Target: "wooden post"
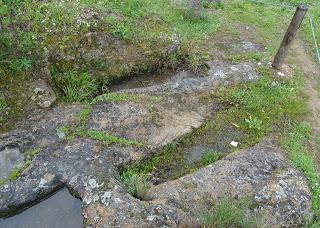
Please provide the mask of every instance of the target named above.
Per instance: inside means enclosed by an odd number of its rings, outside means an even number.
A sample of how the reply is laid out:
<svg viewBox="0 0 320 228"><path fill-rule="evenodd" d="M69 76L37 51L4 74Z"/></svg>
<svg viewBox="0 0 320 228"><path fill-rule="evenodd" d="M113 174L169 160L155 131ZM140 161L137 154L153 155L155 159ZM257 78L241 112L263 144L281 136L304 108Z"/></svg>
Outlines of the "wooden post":
<svg viewBox="0 0 320 228"><path fill-rule="evenodd" d="M285 35L278 51L276 55L272 64L272 66L276 68L277 69L281 69L281 67L287 54L288 49L289 49L292 42L295 37L298 30L308 10L308 6L302 4L298 6L290 24Z"/></svg>

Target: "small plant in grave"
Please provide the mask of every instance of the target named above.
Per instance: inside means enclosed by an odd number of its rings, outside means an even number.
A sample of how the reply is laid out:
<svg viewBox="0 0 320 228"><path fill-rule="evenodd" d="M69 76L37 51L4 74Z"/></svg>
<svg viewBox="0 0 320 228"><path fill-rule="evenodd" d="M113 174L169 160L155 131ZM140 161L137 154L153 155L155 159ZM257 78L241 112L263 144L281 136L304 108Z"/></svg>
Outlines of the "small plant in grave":
<svg viewBox="0 0 320 228"><path fill-rule="evenodd" d="M262 128L262 121L260 120L256 117L249 116L248 120L246 117L245 122L246 126L250 129L257 130L261 130Z"/></svg>
<svg viewBox="0 0 320 228"><path fill-rule="evenodd" d="M138 174L131 170L127 170L122 174L121 179L123 183L127 189L130 194L135 197L139 199L143 199L148 190L151 186L150 182L149 181L149 177L145 174Z"/></svg>

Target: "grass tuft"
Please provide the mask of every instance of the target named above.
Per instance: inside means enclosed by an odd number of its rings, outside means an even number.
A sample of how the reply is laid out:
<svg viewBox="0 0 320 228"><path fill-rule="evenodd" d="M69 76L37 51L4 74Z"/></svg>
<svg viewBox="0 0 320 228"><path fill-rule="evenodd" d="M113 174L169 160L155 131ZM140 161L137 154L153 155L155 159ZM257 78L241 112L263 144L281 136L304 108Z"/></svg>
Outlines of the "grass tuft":
<svg viewBox="0 0 320 228"><path fill-rule="evenodd" d="M94 79L91 79L88 74L89 73L84 72L80 73L74 70L63 73L54 75L53 79L57 87L63 92L63 96L62 97L64 101L69 102L79 102L87 100L93 97L94 95L97 91L97 86Z"/></svg>
<svg viewBox="0 0 320 228"><path fill-rule="evenodd" d="M146 175L137 174L134 172L130 170L125 171L127 172L122 173L121 178L122 181L125 186L130 194L135 197L142 200L150 187L151 187L151 185L148 180L148 176Z"/></svg>
<svg viewBox="0 0 320 228"><path fill-rule="evenodd" d="M221 200L214 206L212 211L210 211L203 216L202 220L202 224L204 227L208 227L223 228L227 227L244 228L249 228L256 227L257 222L256 222L255 218L249 218L246 211L251 205L251 201L245 198L238 200L233 199L229 198L226 198Z"/></svg>
<svg viewBox="0 0 320 228"><path fill-rule="evenodd" d="M221 153L214 151L206 151L202 156L202 164L205 166L213 163L221 159L222 157Z"/></svg>
<svg viewBox="0 0 320 228"><path fill-rule="evenodd" d="M100 131L90 130L82 131L84 130L76 130L75 133L76 136L92 138L93 139L101 141L107 144L118 144L122 145L131 146L145 147L146 145L142 143L140 143L136 141L110 135L106 133Z"/></svg>

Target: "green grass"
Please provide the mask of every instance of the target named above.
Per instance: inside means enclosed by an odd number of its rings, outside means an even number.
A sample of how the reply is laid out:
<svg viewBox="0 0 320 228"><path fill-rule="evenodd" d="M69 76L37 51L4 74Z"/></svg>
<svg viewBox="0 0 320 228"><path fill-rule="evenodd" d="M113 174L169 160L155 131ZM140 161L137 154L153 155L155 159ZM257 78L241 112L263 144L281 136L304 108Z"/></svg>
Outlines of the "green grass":
<svg viewBox="0 0 320 228"><path fill-rule="evenodd" d="M258 3L252 0L235 0L233 1L229 1L228 4L222 4L225 6L217 12L220 17L224 22L220 24L229 33L236 37L241 33L245 33L245 31L239 30L239 23L249 27L252 34L247 34L248 38L267 47L264 53L260 53L257 59L262 60L269 61L273 60L269 56L274 56L278 48L286 30L287 29L295 11L295 6L301 3L301 1L264 0L258 1L266 4ZM315 28L317 35L317 42L320 43L320 9L319 2L314 0L302 1L309 4L309 14L314 18ZM306 17L298 33L298 37L302 38L308 45L308 49L315 53L314 44L308 17ZM245 53L246 54L241 55L238 54L229 56L226 59L236 62L249 59L252 57L256 58ZM274 4L284 4L290 7L282 7Z"/></svg>
<svg viewBox="0 0 320 228"><path fill-rule="evenodd" d="M259 52L250 52L241 54L228 55L226 59L231 62L235 64L240 64L238 63L251 60L260 61L261 61L263 57L263 54Z"/></svg>
<svg viewBox="0 0 320 228"><path fill-rule="evenodd" d="M242 228L250 228L257 227L257 222L255 218L249 218L246 213L246 210L250 207L252 203L249 199L245 198L238 200L233 199L229 198L226 198L219 201L214 205L212 210L205 214L202 218L202 224L204 227L208 227L223 228L227 227Z"/></svg>
<svg viewBox="0 0 320 228"><path fill-rule="evenodd" d="M72 70L74 71L63 72L65 73L59 74L55 74L53 78L56 85L63 93L62 97L64 101L69 102L76 102L85 101L90 99L94 96L97 91L97 86L94 79L91 79L87 73L85 72L79 72Z"/></svg>
<svg viewBox="0 0 320 228"><path fill-rule="evenodd" d="M128 192L129 193L133 196L139 199L143 199L148 190L151 186L148 179L149 179L147 175L140 175L135 173L130 170L128 170L124 173L122 173L121 178L122 182L126 188Z"/></svg>
<svg viewBox="0 0 320 228"><path fill-rule="evenodd" d="M295 167L304 174L308 181L309 187L311 191L312 195L312 207L316 217L316 221L320 222L320 178L318 170L315 162L311 155L308 153L308 149L307 145L308 141L312 140L312 137L310 127L307 125L302 123L294 126L290 134L283 139L282 144L285 150L287 151L289 158Z"/></svg>
<svg viewBox="0 0 320 228"><path fill-rule="evenodd" d="M92 130L83 131L83 130L78 131L76 129L74 134L77 136L89 138L101 141L105 143L106 144L117 144L127 146L133 146L144 147L147 146L143 144L133 140L126 139L121 137L117 137L100 131Z"/></svg>
<svg viewBox="0 0 320 228"><path fill-rule="evenodd" d="M87 105L81 109L79 114L78 123L79 126L77 126L81 129L85 129L87 126L90 116L90 115L92 111L92 107L89 105Z"/></svg>
<svg viewBox="0 0 320 228"><path fill-rule="evenodd" d="M209 5L194 10L181 5L172 5L170 0L151 1L147 0L129 0L119 1L111 0L103 1L85 0L74 2L34 2L30 0L8 1L1 0L0 9L1 25L0 38L1 51L0 60L0 66L6 69L12 68L16 72L26 71L38 67L39 62L48 57L49 65L55 68L62 75L79 68L96 72L92 76L107 81L111 79L127 76L133 73L144 71L167 63L170 59L165 53L165 49L169 47L174 43L179 43L179 61L190 54L190 42L203 40L205 36L216 31L219 24L218 17L212 13ZM90 44L83 39L89 32L96 33L108 38L110 49L91 62L86 62L81 58L78 47L90 49ZM65 88L61 88L69 101L83 99L76 94L75 88L70 85ZM120 44L125 48L119 48L113 38L126 41ZM87 16L89 10L95 13L93 17ZM189 59L194 63L195 59L191 54Z"/></svg>
<svg viewBox="0 0 320 228"><path fill-rule="evenodd" d="M234 122L241 128L250 132L260 138L273 130L272 128L276 126L280 128L283 127L282 122L284 118L288 118L293 121L298 119L307 113L305 99L302 94L303 82L300 74L296 74L294 78L289 80L277 78L273 77L269 69L265 68L260 68L259 70L263 77L255 82L248 83L226 90L222 89L220 90L224 100L236 106L238 113L235 113Z"/></svg>
<svg viewBox="0 0 320 228"><path fill-rule="evenodd" d="M221 159L222 157L221 153L214 151L206 151L202 156L202 164L205 166L213 163Z"/></svg>
<svg viewBox="0 0 320 228"><path fill-rule="evenodd" d="M107 94L100 95L96 97L92 100L91 104L95 104L98 102L102 101L119 102L125 102L132 101L136 102L145 100L151 102L160 102L162 98L159 96L150 96L128 93L105 93Z"/></svg>

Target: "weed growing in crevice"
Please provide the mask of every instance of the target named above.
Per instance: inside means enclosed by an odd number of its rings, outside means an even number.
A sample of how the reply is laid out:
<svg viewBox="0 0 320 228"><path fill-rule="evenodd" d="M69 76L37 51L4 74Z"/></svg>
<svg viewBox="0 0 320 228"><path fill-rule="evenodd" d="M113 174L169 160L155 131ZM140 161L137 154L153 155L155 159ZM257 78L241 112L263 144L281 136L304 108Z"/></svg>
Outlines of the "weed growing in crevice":
<svg viewBox="0 0 320 228"><path fill-rule="evenodd" d="M89 121L90 115L92 111L92 107L90 105L86 105L85 107L81 109L79 114L78 121L78 126L76 126L80 129L86 129Z"/></svg>
<svg viewBox="0 0 320 228"><path fill-rule="evenodd" d="M138 174L131 170L127 170L121 174L121 178L122 182L125 186L128 192L133 196L139 199L143 200L144 197L151 185L149 181L149 177L147 175L143 174Z"/></svg>
<svg viewBox="0 0 320 228"><path fill-rule="evenodd" d="M120 145L131 146L146 147L146 145L142 143L133 140L122 138L123 137L118 137L105 133L101 131L91 130L75 130L74 132L75 136L89 138L101 141L107 144L118 144Z"/></svg>
<svg viewBox="0 0 320 228"><path fill-rule="evenodd" d="M284 124L283 119L297 120L301 118L307 111L305 99L301 92L303 85L302 78L300 74L295 75L291 80L281 79L273 77L270 69L261 66L257 71L263 76L256 81L244 84L225 90L221 90L222 100L235 105L236 113L235 111L234 122L241 127L240 128L253 135L256 135L256 138L259 139L268 133L272 131L274 127L280 127Z"/></svg>
<svg viewBox="0 0 320 228"><path fill-rule="evenodd" d="M35 148L33 149L27 150L24 154L24 155L26 158L26 160L33 160L37 155L41 153L41 149L39 148Z"/></svg>
<svg viewBox="0 0 320 228"><path fill-rule="evenodd" d="M94 79L91 79L88 74L89 73L83 72L78 72L75 70L71 70L63 73L58 73L53 75L53 79L57 87L61 90L63 94L62 99L67 102L79 102L88 100L92 98L97 91L98 90L97 85Z"/></svg>

